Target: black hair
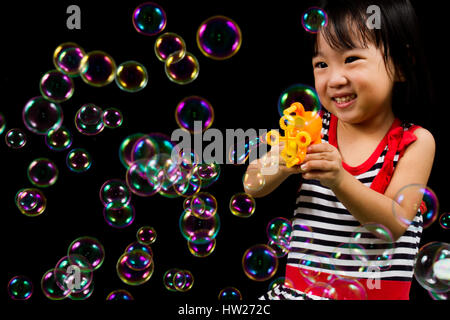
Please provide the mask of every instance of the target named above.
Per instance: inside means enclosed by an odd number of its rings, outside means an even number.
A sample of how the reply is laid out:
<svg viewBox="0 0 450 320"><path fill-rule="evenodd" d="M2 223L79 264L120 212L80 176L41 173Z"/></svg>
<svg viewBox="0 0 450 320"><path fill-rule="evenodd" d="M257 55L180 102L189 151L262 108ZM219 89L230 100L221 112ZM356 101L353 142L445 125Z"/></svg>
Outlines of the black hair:
<svg viewBox="0 0 450 320"><path fill-rule="evenodd" d="M409 0L325 0L320 3L319 7L325 11L328 17L328 24L320 30L326 42L334 49L346 50L355 48L359 45L366 45L370 42L383 49L385 64L391 59L396 75L401 75L404 81L394 83L392 106L395 116L403 120L417 122L424 120L420 111L429 107L432 102L433 96L431 80L420 38L419 23L413 7ZM368 8L374 5L378 6L381 20L379 26L368 25L368 20L372 13ZM317 54L317 34L312 36L312 56ZM361 44L355 44L352 37L355 33L360 36Z"/></svg>

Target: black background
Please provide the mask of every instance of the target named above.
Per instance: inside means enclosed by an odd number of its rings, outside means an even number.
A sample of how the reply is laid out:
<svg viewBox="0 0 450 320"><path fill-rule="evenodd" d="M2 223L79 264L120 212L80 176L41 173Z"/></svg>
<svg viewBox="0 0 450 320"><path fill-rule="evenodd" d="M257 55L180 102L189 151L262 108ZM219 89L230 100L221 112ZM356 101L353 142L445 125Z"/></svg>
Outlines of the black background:
<svg viewBox="0 0 450 320"><path fill-rule="evenodd" d="M182 211L183 198L168 199L158 195L148 198L133 197L132 202L136 210L136 219L132 225L122 230L112 228L104 222L98 192L104 181L114 178L124 178L125 170L118 158L118 146L126 136L139 132L160 132L170 135L177 126L174 116L175 105L187 95L199 95L209 100L215 111L214 127L221 130L243 128L267 129L278 128L277 100L281 92L292 84L303 83L313 86L311 61L303 40L305 33L301 25L301 14L315 2L309 1L244 2L235 1L157 1L166 11L168 23L164 31L176 32L184 38L188 51L196 55L200 65L200 75L192 84L180 85L170 82L164 72L164 65L155 56L153 49L156 36L147 37L135 32L131 20L132 11L141 1L95 1L21 2L1 4L2 51L1 98L0 110L6 117L8 130L15 127L24 129L29 139L26 146L19 150L8 149L3 140L0 144L0 210L2 234L2 261L6 271L2 272L2 296L9 301L6 290L9 279L20 274L27 275L35 285L31 303L55 303L45 297L40 288L40 279L66 252L68 246L75 238L86 235L97 237L106 249L106 257L102 267L94 273L95 292L85 303L103 301L110 291L122 288L130 291L138 303L150 303L156 301L189 301L216 302L219 291L226 286L234 286L240 290L245 300L254 300L266 292L270 280L262 283L249 280L242 271L241 261L244 251L254 244L267 242L265 230L268 221L277 216L291 217L298 178L292 176L270 196L256 200L256 212L250 219L234 217L227 207L232 194L243 191L241 180L246 166L223 165L219 180L207 189L218 200L221 225L214 253L207 258L198 258L191 255L178 228L178 220ZM87 51L102 50L110 54L118 64L128 60L135 60L145 64L149 73L149 83L145 89L137 93L128 93L120 90L114 82L103 88L90 87L79 78L75 78L75 95L61 104L64 112L64 124L74 135L73 147L84 147L93 155L93 165L87 172L79 174L69 171L65 165L67 151L55 152L46 147L43 137L35 135L25 129L21 117L22 108L30 98L39 95L39 80L44 73L54 68L52 61L53 50L60 44L69 41L76 42ZM429 185L440 199L441 213L449 210L447 186L448 167L444 152L449 136L445 126L449 115L446 92L448 81L442 81L449 71L441 52L441 36L446 32L445 19L436 19L435 5L414 1L421 27L436 93L436 103L422 108L432 121L424 124L433 134L437 143L437 154ZM125 284L116 276L115 264L126 246L134 241L137 228L149 224L156 229L158 237L153 246L155 269L152 279L136 288ZM243 42L239 52L229 60L217 61L204 57L194 40L198 26L207 18L219 14L228 16L238 23L243 33ZM31 186L26 174L27 165L36 157L49 157L59 167L59 178L55 185L43 190L48 200L47 210L40 216L32 218L21 215L14 203L14 196L19 189ZM90 102L104 108L117 106L124 114L124 123L119 129L107 129L93 137L82 136L74 127L73 118L80 105ZM190 270L195 278L194 287L186 293L170 292L163 287L162 277L164 272L174 267ZM81 12L81 30L66 29L67 7L72 4L80 5ZM449 235L436 223L424 231L421 245L433 241L446 241ZM410 297L415 301L432 300L414 279ZM285 257L281 261L276 277L284 275Z"/></svg>

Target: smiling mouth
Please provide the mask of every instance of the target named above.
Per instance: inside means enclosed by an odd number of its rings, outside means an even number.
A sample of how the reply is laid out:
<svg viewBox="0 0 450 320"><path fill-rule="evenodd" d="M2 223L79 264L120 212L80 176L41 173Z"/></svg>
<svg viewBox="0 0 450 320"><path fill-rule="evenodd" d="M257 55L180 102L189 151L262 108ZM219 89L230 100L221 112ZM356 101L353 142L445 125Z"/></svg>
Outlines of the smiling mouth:
<svg viewBox="0 0 450 320"><path fill-rule="evenodd" d="M336 102L338 104L344 104L349 102L355 99L356 99L356 94L351 94L351 95L340 97L335 97L331 99Z"/></svg>

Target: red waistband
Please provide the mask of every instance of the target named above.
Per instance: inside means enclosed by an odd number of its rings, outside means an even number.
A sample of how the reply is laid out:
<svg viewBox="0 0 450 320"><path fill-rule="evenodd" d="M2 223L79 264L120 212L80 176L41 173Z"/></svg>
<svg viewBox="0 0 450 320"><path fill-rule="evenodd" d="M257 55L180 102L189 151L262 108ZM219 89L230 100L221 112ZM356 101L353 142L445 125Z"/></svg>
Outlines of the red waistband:
<svg viewBox="0 0 450 320"><path fill-rule="evenodd" d="M411 282L407 281L401 281L385 280L374 278L360 278L347 278L349 279L358 280L359 284L364 288L367 295L367 300L409 300L409 294ZM335 275L323 272L314 275L313 281L305 275L308 271L291 265L286 265L286 280L285 285L298 290L304 292L314 284L323 283L329 283L332 281L339 281ZM339 300L346 300L359 299L349 291L338 289L336 295L332 296ZM333 282L329 285L333 288ZM304 270L303 274L299 270Z"/></svg>

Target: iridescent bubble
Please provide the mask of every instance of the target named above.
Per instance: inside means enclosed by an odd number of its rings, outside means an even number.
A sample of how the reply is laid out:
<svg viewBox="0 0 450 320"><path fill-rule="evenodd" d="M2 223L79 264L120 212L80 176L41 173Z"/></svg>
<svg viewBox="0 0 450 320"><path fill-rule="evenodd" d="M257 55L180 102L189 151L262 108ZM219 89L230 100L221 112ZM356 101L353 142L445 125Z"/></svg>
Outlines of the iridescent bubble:
<svg viewBox="0 0 450 320"><path fill-rule="evenodd" d="M143 244L148 245L149 245L153 244L156 240L157 235L155 230L153 227L149 226L144 226L138 229L136 236L138 241L139 242Z"/></svg>
<svg viewBox="0 0 450 320"><path fill-rule="evenodd" d="M175 279L175 275L183 270L177 268L173 268L166 271L163 276L163 283L166 289L173 292L177 291L174 281Z"/></svg>
<svg viewBox="0 0 450 320"><path fill-rule="evenodd" d="M106 298L107 301L129 301L134 300L134 298L127 290L123 289L117 289L119 290L115 290L109 293Z"/></svg>
<svg viewBox="0 0 450 320"><path fill-rule="evenodd" d="M237 53L241 46L242 42L242 34L240 29L236 22L229 18L224 16L218 15L209 18L202 23L197 31L196 39L198 47L203 54L208 57L217 60L222 60L230 58Z"/></svg>
<svg viewBox="0 0 450 320"><path fill-rule="evenodd" d="M144 65L136 61L126 61L118 66L117 69L115 79L117 86L122 90L128 92L137 92L145 88L148 82L148 74L147 70Z"/></svg>
<svg viewBox="0 0 450 320"><path fill-rule="evenodd" d="M51 70L43 75L40 81L40 91L43 97L50 101L57 102L62 102L66 101L71 98L74 92L74 84L71 78L67 75L59 71L55 70Z"/></svg>
<svg viewBox="0 0 450 320"><path fill-rule="evenodd" d="M450 227L450 213L447 212L447 213L442 214L439 220L440 226L444 229L448 230Z"/></svg>
<svg viewBox="0 0 450 320"><path fill-rule="evenodd" d="M335 262L328 253L322 252L308 252L307 250L307 254L300 254L298 260L298 264L302 266L299 268L299 272L306 282L310 285L317 282L318 276L322 274L323 276L322 270L330 270L330 274L326 277L325 282L330 283L336 276L331 271L336 269Z"/></svg>
<svg viewBox="0 0 450 320"><path fill-rule="evenodd" d="M290 249L290 244L285 242L276 242L272 240L268 240L267 246L271 248L274 251L277 258L280 258L284 257L289 253Z"/></svg>
<svg viewBox="0 0 450 320"><path fill-rule="evenodd" d="M141 160L135 162L127 169L126 176L126 183L130 190L135 194L141 197L148 197L153 195L160 191L162 183L163 177L163 172L155 170L147 165L146 161Z"/></svg>
<svg viewBox="0 0 450 320"><path fill-rule="evenodd" d="M335 298L342 300L367 300L367 294L366 289L358 280L350 278L344 278L340 277L335 279L331 282L331 285L335 291Z"/></svg>
<svg viewBox="0 0 450 320"><path fill-rule="evenodd" d="M92 159L90 154L84 149L80 148L75 148L77 149L72 149L68 154L66 158L66 163L69 169L74 172L79 173L87 171L91 166L92 164Z"/></svg>
<svg viewBox="0 0 450 320"><path fill-rule="evenodd" d="M63 119L63 112L61 108L57 103L46 100L42 96L38 96L33 98L28 101L24 107L22 114L23 121L27 129L36 134L42 135L46 135L50 130L54 129L58 129L62 125Z"/></svg>
<svg viewBox="0 0 450 320"><path fill-rule="evenodd" d="M70 42L66 42L58 46L55 50L53 56L53 62L56 68L60 71L69 76L74 77L79 75L79 70L81 61L85 55L84 49L75 43Z"/></svg>
<svg viewBox="0 0 450 320"><path fill-rule="evenodd" d="M217 213L209 218L199 218L194 215L190 209L185 209L181 215L179 221L179 227L182 234L185 239L196 244L203 244L209 242L215 238L220 228L220 221L219 216Z"/></svg>
<svg viewBox="0 0 450 320"><path fill-rule="evenodd" d="M176 108L175 114L175 118L177 123L180 128L187 130L192 133L198 133L203 132L209 128L212 124L214 120L214 111L210 103L205 99L199 96L190 96L185 98L179 102ZM201 122L199 126L195 126L196 121Z"/></svg>
<svg viewBox="0 0 450 320"><path fill-rule="evenodd" d="M180 270L182 271L177 271L174 275L173 284L176 290L181 292L185 292L191 289L193 285L194 281L194 278L191 272L187 270Z"/></svg>
<svg viewBox="0 0 450 320"><path fill-rule="evenodd" d="M68 288L64 290L59 287L56 280L54 269L51 269L44 273L44 274L41 280L41 287L42 291L47 298L51 300L62 300L66 298L71 292Z"/></svg>
<svg viewBox="0 0 450 320"><path fill-rule="evenodd" d="M254 212L256 207L256 202L252 196L246 193L239 193L234 195L233 195L230 200L229 207L233 215L240 217L247 218L253 215Z"/></svg>
<svg viewBox="0 0 450 320"><path fill-rule="evenodd" d="M283 243L289 244L292 236L292 226L291 222L287 219L282 217L278 217L271 220L268 224L266 229L267 235L269 240L272 240L277 243Z"/></svg>
<svg viewBox="0 0 450 320"><path fill-rule="evenodd" d="M13 149L19 149L25 146L27 142L27 136L21 129L15 128L8 130L5 136L5 142L7 146Z"/></svg>
<svg viewBox="0 0 450 320"><path fill-rule="evenodd" d="M136 162L141 162L145 164L150 160L156 156L157 156L159 152L159 148L158 141L149 135L144 135L136 139L131 151L130 152L131 157L130 158L130 164Z"/></svg>
<svg viewBox="0 0 450 320"><path fill-rule="evenodd" d="M6 120L4 115L0 111L0 136L3 133L6 127Z"/></svg>
<svg viewBox="0 0 450 320"><path fill-rule="evenodd" d="M104 125L108 128L117 128L121 126L123 122L123 116L120 110L116 108L109 108L104 110L103 115L103 121Z"/></svg>
<svg viewBox="0 0 450 320"><path fill-rule="evenodd" d="M33 217L41 215L46 209L47 200L44 194L41 190L34 188L26 188L18 191L15 198L15 202L17 207L21 213L27 216Z"/></svg>
<svg viewBox="0 0 450 320"><path fill-rule="evenodd" d="M103 131L104 127L103 116L103 110L99 107L94 104L91 103L82 105L75 115L75 125L78 131L83 134L89 136L98 134Z"/></svg>
<svg viewBox="0 0 450 320"><path fill-rule="evenodd" d="M124 228L130 226L133 222L135 218L135 212L134 207L131 203L123 207L116 209L111 207L111 205L104 207L103 211L103 215L106 223L112 227L117 228Z"/></svg>
<svg viewBox="0 0 450 320"><path fill-rule="evenodd" d="M150 246L151 245L148 245L138 241L134 241L128 245L124 251L125 252L130 252L136 250L140 250L144 251L150 255L153 256L153 252Z"/></svg>
<svg viewBox="0 0 450 320"><path fill-rule="evenodd" d="M177 53L173 53L166 59L165 64L165 72L167 76L171 81L176 83L182 85L188 84L192 82L198 77L199 71L199 63L197 59L194 55L189 52L186 52L184 57L180 60Z"/></svg>
<svg viewBox="0 0 450 320"><path fill-rule="evenodd" d="M412 221L409 217L405 216L405 212L409 214L413 212L416 213L420 211L423 221L423 228L427 228L437 219L439 208L439 203L436 194L427 186L419 184L411 184L405 186L399 190L395 196L392 205L394 215L398 222L407 228L412 222ZM404 210L400 210L399 206L403 209Z"/></svg>
<svg viewBox="0 0 450 320"><path fill-rule="evenodd" d="M201 163L196 165L192 173L199 177L201 181L201 185L203 189L208 187L218 180L219 176L220 176L221 168L219 164L215 163L205 164L207 163Z"/></svg>
<svg viewBox="0 0 450 320"><path fill-rule="evenodd" d="M348 260L350 258L356 261L356 262L359 267L357 272L370 272L369 268L372 263L369 259L370 258L364 246L358 243L350 238L348 243L342 243L335 248L332 253L331 257L334 259ZM345 265L338 263L332 266L339 269L342 271L348 271L345 269ZM384 264L389 262L385 260L382 264L382 267L387 269L389 266ZM382 257L379 258L382 259Z"/></svg>
<svg viewBox="0 0 450 320"><path fill-rule="evenodd" d="M131 200L131 193L128 187L124 181L117 179L113 179L105 181L100 189L99 196L103 206L110 206L111 209L118 209L123 207L129 204Z"/></svg>
<svg viewBox="0 0 450 320"><path fill-rule="evenodd" d="M62 291L70 290L70 294L77 298L79 293L81 299L84 296L83 292L91 286L93 279L93 268L87 259L83 256L76 254L72 254L68 256L65 256L58 261L54 269L54 275L56 283ZM89 289L87 293L88 295L90 290Z"/></svg>
<svg viewBox="0 0 450 320"><path fill-rule="evenodd" d="M415 261L414 276L420 285L427 290L436 293L443 293L450 290L450 246L448 243L440 242L430 242L421 247Z"/></svg>
<svg viewBox="0 0 450 320"><path fill-rule="evenodd" d="M166 14L162 7L155 3L151 2L145 2L136 7L133 13L132 18L133 25L137 32L146 36L152 36L157 34L164 30L167 22Z"/></svg>
<svg viewBox="0 0 450 320"><path fill-rule="evenodd" d="M69 257L78 255L84 257L93 269L96 270L100 268L105 258L105 251L104 247L98 239L93 237L87 236L83 236L76 239L69 245L67 253Z"/></svg>
<svg viewBox="0 0 450 320"><path fill-rule="evenodd" d="M264 244L258 244L253 246L246 250L243 256L242 260L242 264L244 272L251 280L260 281L264 281L269 279L276 273L278 266L278 260L276 257L275 253L271 248Z"/></svg>
<svg viewBox="0 0 450 320"><path fill-rule="evenodd" d="M226 287L219 292L218 296L218 300L242 300L242 295L240 291L237 288L233 287Z"/></svg>
<svg viewBox="0 0 450 320"><path fill-rule="evenodd" d="M193 256L202 258L205 257L209 256L215 250L216 244L216 239L211 239L211 240L207 237L202 237L202 239L198 239L195 235L192 239L192 241L188 241L187 243L189 251Z"/></svg>
<svg viewBox="0 0 450 320"><path fill-rule="evenodd" d="M51 149L55 151L60 151L67 150L72 145L73 139L71 134L69 130L62 126L60 128L55 130L56 129L49 130L45 138L46 145Z"/></svg>
<svg viewBox="0 0 450 320"><path fill-rule="evenodd" d="M80 75L84 82L90 85L95 87L99 87L106 86L114 80L116 72L116 64L114 60L111 56L106 53L102 51L93 51L86 54L82 59L80 63Z"/></svg>
<svg viewBox="0 0 450 320"><path fill-rule="evenodd" d="M319 115L321 108L321 103L318 95L314 88L303 84L294 84L283 91L280 95L278 102L278 111L280 116L284 116L283 111L291 106L295 102L300 102L303 106L305 111L309 112L313 112Z"/></svg>
<svg viewBox="0 0 450 320"><path fill-rule="evenodd" d="M177 59L174 55L174 58L179 60L183 58L186 52L186 45L182 37L174 33L170 32L165 33L160 35L155 42L154 50L156 55L159 60L165 62L169 55L173 54L177 54Z"/></svg>
<svg viewBox="0 0 450 320"><path fill-rule="evenodd" d="M328 283L322 282L316 282L306 289L305 292L308 296L312 296L335 300L338 298L336 290L333 286Z"/></svg>
<svg viewBox="0 0 450 320"><path fill-rule="evenodd" d="M119 278L126 284L135 286L140 285L148 281L151 277L153 273L154 269L154 265L152 257L145 252L141 250L133 250L133 251L122 254L118 260L116 266L116 271Z"/></svg>
<svg viewBox="0 0 450 320"><path fill-rule="evenodd" d="M20 275L18 276L13 276L8 283L8 293L10 298L14 300L27 300L32 297L33 291L33 285L31 281L28 277Z"/></svg>
<svg viewBox="0 0 450 320"><path fill-rule="evenodd" d="M141 138L145 136L145 134L141 133L136 133L126 137L121 143L120 147L119 148L119 158L122 164L125 168L126 169L136 160L132 159L134 147L135 143Z"/></svg>
<svg viewBox="0 0 450 320"><path fill-rule="evenodd" d="M94 289L94 284L92 281L91 284L79 292L71 292L68 297L69 299L77 301L84 300L88 299L93 293Z"/></svg>
<svg viewBox="0 0 450 320"><path fill-rule="evenodd" d="M55 184L57 180L59 171L55 163L47 158L39 158L32 161L29 166L27 172L28 178L32 184L38 187L47 187L51 186Z"/></svg>
<svg viewBox="0 0 450 320"><path fill-rule="evenodd" d="M262 173L258 168L248 168L243 177L242 182L243 180L243 185L245 192L251 193L252 191L255 192L261 190L264 186L266 182L265 177Z"/></svg>
<svg viewBox="0 0 450 320"><path fill-rule="evenodd" d="M328 17L325 11L322 9L318 7L312 7L308 9L303 13L301 22L303 27L307 32L312 33L317 33L320 29L321 28L326 27L328 22Z"/></svg>
<svg viewBox="0 0 450 320"><path fill-rule="evenodd" d="M217 213L217 201L214 196L207 192L201 192L192 196L190 209L191 207L192 214L199 218L204 219L208 219Z"/></svg>

